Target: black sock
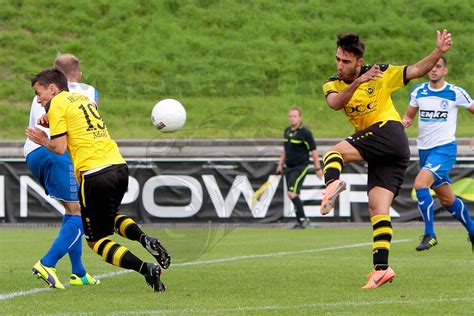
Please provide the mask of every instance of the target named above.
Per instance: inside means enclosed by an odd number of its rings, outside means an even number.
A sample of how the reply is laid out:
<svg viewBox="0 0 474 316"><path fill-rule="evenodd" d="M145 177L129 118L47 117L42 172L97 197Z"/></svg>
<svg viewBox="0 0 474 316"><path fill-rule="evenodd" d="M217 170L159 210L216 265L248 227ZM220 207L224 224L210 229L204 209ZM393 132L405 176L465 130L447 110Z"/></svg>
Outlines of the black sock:
<svg viewBox="0 0 474 316"><path fill-rule="evenodd" d="M373 262L375 270L385 270L389 267L388 262L391 241L393 234L393 230L391 224L391 219L389 215L376 215L371 217L371 221L373 228Z"/></svg>
<svg viewBox="0 0 474 316"><path fill-rule="evenodd" d="M324 167L323 169L325 181L325 184L328 185L335 180L339 179L341 173L344 165L344 162L342 156L339 152L335 151L329 151L324 155L323 160Z"/></svg>
<svg viewBox="0 0 474 316"><path fill-rule="evenodd" d="M101 256L103 260L111 264L125 269L129 269L134 270L140 273L143 265L143 261L138 258L125 247L110 240L110 239L105 238L98 240L93 249L97 254Z"/></svg>
<svg viewBox="0 0 474 316"><path fill-rule="evenodd" d="M300 223L305 220L306 217L304 211L303 203L299 196L295 196L297 197L291 199L292 203L293 202L295 209L295 211L298 222L300 222Z"/></svg>
<svg viewBox="0 0 474 316"><path fill-rule="evenodd" d="M138 241L143 244L143 237L146 235L135 222L131 218L124 215L117 215L115 218L115 231L121 236L131 240Z"/></svg>

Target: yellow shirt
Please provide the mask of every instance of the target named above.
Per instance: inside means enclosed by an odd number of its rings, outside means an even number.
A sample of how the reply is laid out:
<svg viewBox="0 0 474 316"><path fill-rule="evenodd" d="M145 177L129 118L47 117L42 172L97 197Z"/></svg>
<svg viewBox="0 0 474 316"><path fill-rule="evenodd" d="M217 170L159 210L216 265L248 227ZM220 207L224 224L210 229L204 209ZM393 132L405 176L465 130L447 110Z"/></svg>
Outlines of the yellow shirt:
<svg viewBox="0 0 474 316"><path fill-rule="evenodd" d="M76 176L79 182L81 172L109 165L120 164L126 164L120 153L118 146L110 137L108 133L107 128L97 109L95 104L82 94L63 91L54 97L46 107L50 128L51 139L67 134L67 144L70 155L73 162Z"/></svg>
<svg viewBox="0 0 474 316"><path fill-rule="evenodd" d="M407 66L397 66L385 64L379 64L380 68L383 73L383 78L379 78L375 80L363 83L357 89L350 100L343 109L347 117L354 127L356 131L362 130L378 122L389 120L397 121L401 121L400 115L396 110L391 98L391 94L408 83L405 75ZM337 75L327 80L322 86L325 97L331 93L338 93L342 91L350 85L337 77ZM360 74L361 75L370 69L373 65L363 65Z"/></svg>

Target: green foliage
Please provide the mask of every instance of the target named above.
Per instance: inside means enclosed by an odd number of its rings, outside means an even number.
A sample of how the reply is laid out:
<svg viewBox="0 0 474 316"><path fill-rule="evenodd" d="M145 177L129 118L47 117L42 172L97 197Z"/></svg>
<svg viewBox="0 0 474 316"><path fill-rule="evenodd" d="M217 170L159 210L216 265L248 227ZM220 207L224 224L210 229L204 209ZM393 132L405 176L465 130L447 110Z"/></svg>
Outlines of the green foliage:
<svg viewBox="0 0 474 316"><path fill-rule="evenodd" d="M257 134L267 137L279 137L286 123L286 109L296 102L303 107L307 125L319 128L314 133L321 137L343 137L352 131L342 113L328 111L320 85L335 72L334 61L335 34L347 31L358 31L367 44L366 61L399 64L414 63L434 49L436 29L448 28L454 35L454 47L447 57L450 63L449 80L471 91L474 83L472 35L474 31L472 20L474 9L470 2L450 0L418 1L336 1L314 0L310 1L174 0L155 1L107 0L94 1L0 0L0 104L2 128L0 138L23 138L23 127L27 122L27 114L32 94L28 78L51 64L57 52L70 52L80 57L84 74L83 81L95 85L101 93L101 111L113 134L120 138L141 138L157 136L148 120L152 105L160 99L172 97L183 101L188 111L187 129L196 130L211 117L219 117L222 111L244 106L244 115L234 114L235 121L243 123L237 131L228 131L229 121L213 121L214 128L195 132L197 137L252 137ZM408 92L413 83L395 96L399 110L404 113ZM459 135L470 136L468 113L462 113ZM254 122L263 123L262 132L256 133L252 126ZM172 137L186 137L184 132Z"/></svg>
<svg viewBox="0 0 474 316"><path fill-rule="evenodd" d="M192 314L205 315L263 314L280 315L335 315L346 314L359 315L393 315L459 315L469 313L474 301L474 290L468 281L472 275L472 260L471 245L467 243L465 231L462 227L441 227L436 231L441 244L426 253L417 253L415 249L422 227L402 228L395 226L395 242L391 246L390 263L397 275L393 282L375 290L361 290L372 267L371 228L367 227L329 227L296 231L283 228L161 228L156 230L145 227L147 232L160 238L173 256L173 265L161 276L168 288L164 294L153 294L141 275L115 267L102 261L84 242L83 258L86 269L92 276L102 275L100 285L88 287L68 287L64 290L34 291L45 288L45 283L30 275L31 267L47 250L60 228L28 229L0 229L1 250L0 273L2 280L0 299L6 294L22 292L22 296L0 300L3 314L14 315L84 315L161 314L184 315ZM148 261L154 259L137 243L115 236L114 240L127 247L137 256ZM58 276L66 286L70 273L70 264L66 255L57 265Z"/></svg>

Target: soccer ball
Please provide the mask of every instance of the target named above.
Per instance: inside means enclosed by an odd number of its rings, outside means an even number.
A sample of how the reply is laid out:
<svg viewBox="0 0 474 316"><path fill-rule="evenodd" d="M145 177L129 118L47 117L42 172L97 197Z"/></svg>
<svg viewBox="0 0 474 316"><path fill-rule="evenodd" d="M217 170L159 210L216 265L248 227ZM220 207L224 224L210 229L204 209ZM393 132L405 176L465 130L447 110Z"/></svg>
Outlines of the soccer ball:
<svg viewBox="0 0 474 316"><path fill-rule="evenodd" d="M158 102L154 107L151 114L151 119L154 126L161 131L166 132L173 132L178 130L182 128L185 123L186 119L186 113L185 109L182 104L178 101L173 99L165 99Z"/></svg>

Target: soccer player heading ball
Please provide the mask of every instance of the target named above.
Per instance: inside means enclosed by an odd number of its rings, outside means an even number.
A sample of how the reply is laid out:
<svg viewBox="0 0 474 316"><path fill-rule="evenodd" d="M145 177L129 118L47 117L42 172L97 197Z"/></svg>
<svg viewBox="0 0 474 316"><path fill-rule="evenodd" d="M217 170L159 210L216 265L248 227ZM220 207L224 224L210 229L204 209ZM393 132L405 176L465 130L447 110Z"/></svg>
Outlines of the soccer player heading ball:
<svg viewBox="0 0 474 316"><path fill-rule="evenodd" d="M388 64L379 64L365 65L364 56L365 46L357 33L337 35L336 60L337 74L326 81L323 85L323 91L328 105L331 109L343 111L355 129L355 133L337 144L323 156L326 190L321 206L322 215L329 213L334 206L335 201L347 185L339 178L345 163L360 161L366 161L368 165L368 181L367 185L370 217L373 228L373 263L374 267L364 288L375 288L393 280L395 274L388 264L389 251L393 233L389 211L392 201L397 195L404 178L410 155L408 140L401 119L392 102L391 94L405 85L412 79L424 76L452 46L451 34L446 30L437 33L436 48L427 56L411 66L396 66Z"/></svg>
<svg viewBox="0 0 474 316"><path fill-rule="evenodd" d="M160 278L161 270L169 267L171 258L158 239L146 235L132 219L118 213L121 202L128 187L128 167L120 152L116 143L110 138L107 128L94 103L87 97L81 94L68 92L68 84L64 73L57 69L45 69L30 80L39 103L45 108L47 114L39 119L39 124L50 128L50 139L44 131L36 127L30 127L25 131L29 139L55 153L63 154L68 150L72 160L76 177L80 185L79 196L84 233L89 246L107 262L125 269L131 269L143 275L146 281L156 293L166 290ZM139 242L157 261L159 265L142 261L125 247L108 239L115 232L125 238Z"/></svg>

